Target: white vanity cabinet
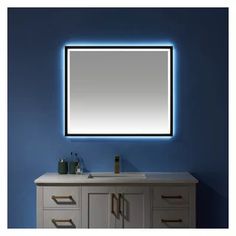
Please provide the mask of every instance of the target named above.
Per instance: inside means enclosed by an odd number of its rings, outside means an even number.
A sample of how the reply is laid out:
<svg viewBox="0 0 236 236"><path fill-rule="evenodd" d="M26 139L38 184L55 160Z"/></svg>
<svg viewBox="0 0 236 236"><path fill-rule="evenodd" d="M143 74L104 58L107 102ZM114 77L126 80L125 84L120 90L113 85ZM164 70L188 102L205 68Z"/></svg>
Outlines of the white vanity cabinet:
<svg viewBox="0 0 236 236"><path fill-rule="evenodd" d="M155 173L147 174L146 178L138 179L132 178L128 179L116 178L104 178L90 179L85 176L71 175L59 175L55 173L48 173L35 180L37 187L37 227L40 228L194 228L196 225L196 218L195 214L196 202L195 196L197 180L187 172L179 173Z"/></svg>

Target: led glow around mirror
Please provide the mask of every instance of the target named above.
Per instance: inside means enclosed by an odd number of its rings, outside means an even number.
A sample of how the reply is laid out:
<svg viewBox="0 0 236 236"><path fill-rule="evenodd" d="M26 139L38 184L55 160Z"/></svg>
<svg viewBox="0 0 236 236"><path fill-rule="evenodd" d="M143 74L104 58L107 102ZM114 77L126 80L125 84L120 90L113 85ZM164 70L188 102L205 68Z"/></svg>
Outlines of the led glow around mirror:
<svg viewBox="0 0 236 236"><path fill-rule="evenodd" d="M162 46L158 47L150 46L135 47L129 46L111 46L107 47L101 46L94 47L84 46L65 46L65 75L66 79L65 86L65 132L66 136L171 136L173 127L172 108L172 46Z"/></svg>

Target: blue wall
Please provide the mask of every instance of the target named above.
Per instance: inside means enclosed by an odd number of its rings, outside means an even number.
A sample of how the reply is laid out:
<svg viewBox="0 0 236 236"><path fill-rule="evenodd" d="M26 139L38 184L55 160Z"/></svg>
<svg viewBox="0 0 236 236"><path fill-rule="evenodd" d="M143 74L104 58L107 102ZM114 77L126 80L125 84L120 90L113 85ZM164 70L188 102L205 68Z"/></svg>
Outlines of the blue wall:
<svg viewBox="0 0 236 236"><path fill-rule="evenodd" d="M67 156L72 151L78 151L89 171L111 171L113 167L113 160L116 153L121 154L123 161L123 171L190 171L199 181L197 196L197 205L198 227L228 227L228 221L228 115L228 75L227 71L228 63L228 19L227 9L9 9L9 78L8 82L9 128L8 187L8 227L36 227L35 191L33 180L46 172L56 171L58 158ZM177 68L175 76L177 87L176 99L178 103L176 116L177 128L175 138L170 140L80 140L72 141L63 137L62 132L62 88L61 81L62 75L61 52L62 46L68 41L87 42L133 42L138 43L167 41L174 43L177 54Z"/></svg>

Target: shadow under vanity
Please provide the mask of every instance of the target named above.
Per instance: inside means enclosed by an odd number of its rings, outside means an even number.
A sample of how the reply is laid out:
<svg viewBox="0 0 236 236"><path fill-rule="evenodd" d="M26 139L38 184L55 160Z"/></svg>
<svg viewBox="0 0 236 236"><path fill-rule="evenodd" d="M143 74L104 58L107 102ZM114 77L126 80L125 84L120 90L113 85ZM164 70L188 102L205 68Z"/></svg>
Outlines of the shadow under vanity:
<svg viewBox="0 0 236 236"><path fill-rule="evenodd" d="M197 179L187 172L170 172L124 173L116 174L115 173L94 173L79 175L60 175L56 173L47 173L35 180L37 191L37 227L40 228L194 228L196 224L196 200L195 198Z"/></svg>

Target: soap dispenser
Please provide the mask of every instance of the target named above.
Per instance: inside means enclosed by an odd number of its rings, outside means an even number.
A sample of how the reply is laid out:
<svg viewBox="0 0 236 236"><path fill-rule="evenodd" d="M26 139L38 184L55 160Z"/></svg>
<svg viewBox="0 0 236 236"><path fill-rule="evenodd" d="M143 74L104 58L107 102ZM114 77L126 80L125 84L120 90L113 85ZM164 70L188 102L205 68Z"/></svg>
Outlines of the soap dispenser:
<svg viewBox="0 0 236 236"><path fill-rule="evenodd" d="M74 154L74 158L73 156L73 152L71 152L71 160L69 164L69 173L72 174L76 174L77 172L78 167L79 169L79 160L77 156L77 153Z"/></svg>
<svg viewBox="0 0 236 236"><path fill-rule="evenodd" d="M58 173L61 174L67 174L68 172L68 162L63 159L60 159L58 162Z"/></svg>

